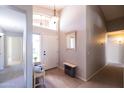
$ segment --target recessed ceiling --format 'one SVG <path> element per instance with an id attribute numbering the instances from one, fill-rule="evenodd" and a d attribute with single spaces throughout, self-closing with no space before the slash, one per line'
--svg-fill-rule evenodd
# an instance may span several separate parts
<path id="1" fill-rule="evenodd" d="M 106 21 L 110 21 L 114 19 L 121 18 L 119 17 L 124 17 L 124 6 L 122 5 L 100 5 L 100 7 L 104 14 Z"/>
<path id="2" fill-rule="evenodd" d="M 14 10 L 8 8 L 2 7 L 0 7 L 0 28 L 4 29 L 6 31 L 19 32 L 23 32 L 24 30 L 24 28 L 26 24 L 26 19 L 25 14 L 24 14 L 20 12 L 18 12 Z"/>

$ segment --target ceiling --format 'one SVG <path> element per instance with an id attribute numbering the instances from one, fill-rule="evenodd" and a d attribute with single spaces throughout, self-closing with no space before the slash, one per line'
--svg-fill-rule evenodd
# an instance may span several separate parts
<path id="1" fill-rule="evenodd" d="M 104 14 L 106 21 L 110 21 L 114 19 L 121 18 L 119 17 L 124 17 L 124 6 L 122 5 L 100 5 L 100 7 Z"/>
<path id="2" fill-rule="evenodd" d="M 119 17 L 124 17 L 124 6 L 122 5 L 100 5 L 100 7 L 104 14 L 106 21 L 110 21 L 114 19 L 121 18 Z M 54 5 L 41 5 L 38 7 L 45 8 L 52 10 L 54 9 Z M 63 8 L 67 7 L 67 5 L 56 5 L 55 7 L 57 11 L 61 11 Z"/>
<path id="3" fill-rule="evenodd" d="M 18 12 L 14 10 L 8 8 L 2 7 L 0 7 L 0 28 L 1 28 L 6 31 L 19 32 L 23 32 L 24 30 L 24 28 L 26 24 L 26 19 L 25 14 L 24 14 L 20 12 Z"/>
<path id="4" fill-rule="evenodd" d="M 0 6 L 0 28 L 1 26 L 4 30 L 9 31 L 23 32 L 24 31 L 24 27 L 26 22 L 25 21 L 26 17 L 25 19 L 25 14 L 24 14 L 20 12 L 15 11 L 11 9 L 5 8 L 1 8 Z M 119 17 L 124 17 L 124 6 L 118 5 L 100 5 L 100 7 L 104 14 L 106 21 L 110 21 L 114 19 L 121 18 Z M 54 7 L 54 5 L 40 5 L 39 7 L 50 9 L 52 9 L 53 11 Z M 57 11 L 59 11 L 68 6 L 66 5 L 58 5 L 56 6 L 55 7 Z"/>
<path id="5" fill-rule="evenodd" d="M 37 7 L 46 8 L 52 10 L 54 10 L 54 5 L 41 5 Z M 67 6 L 65 5 L 55 5 L 55 9 L 58 11 L 60 11 L 65 7 Z"/>

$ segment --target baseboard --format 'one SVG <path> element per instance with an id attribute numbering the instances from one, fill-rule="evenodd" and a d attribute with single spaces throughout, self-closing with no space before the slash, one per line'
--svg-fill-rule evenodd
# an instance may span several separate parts
<path id="1" fill-rule="evenodd" d="M 123 68 L 124 66 L 120 63 L 109 63 L 106 65 L 112 66 L 119 67 Z"/>
<path id="2" fill-rule="evenodd" d="M 86 82 L 87 80 L 78 75 L 76 77 L 81 80 Z"/>
<path id="3" fill-rule="evenodd" d="M 89 80 L 97 74 L 107 66 L 105 64 L 103 67 L 98 70 L 86 79 L 87 82 Z"/>
<path id="4" fill-rule="evenodd" d="M 64 70 L 64 68 L 60 66 L 58 66 L 59 69 Z"/>

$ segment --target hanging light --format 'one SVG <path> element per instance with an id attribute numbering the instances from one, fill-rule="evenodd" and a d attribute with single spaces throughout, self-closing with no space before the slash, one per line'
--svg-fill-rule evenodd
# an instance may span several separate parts
<path id="1" fill-rule="evenodd" d="M 56 13 L 56 9 L 54 4 L 54 14 L 53 21 L 54 19 L 54 24 L 56 24 L 57 20 Z"/>
<path id="2" fill-rule="evenodd" d="M 55 5 L 54 6 L 54 16 L 56 16 L 56 12 Z"/>

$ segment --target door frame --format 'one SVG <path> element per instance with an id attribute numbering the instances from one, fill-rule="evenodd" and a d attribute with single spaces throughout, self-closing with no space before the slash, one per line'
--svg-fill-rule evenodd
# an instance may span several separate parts
<path id="1" fill-rule="evenodd" d="M 27 8 L 25 4 L 25 6 L 21 5 L 17 6 L 19 5 L 6 5 L 4 6 L 0 6 L 0 7 L 12 9 L 12 10 L 23 13 L 25 16 L 26 17 L 25 22 L 26 22 L 25 25 L 23 35 L 23 55 L 24 69 L 24 73 L 25 87 L 30 88 L 34 87 L 33 86 L 32 77 L 33 73 L 31 72 L 33 72 L 32 57 L 32 35 L 31 37 L 32 33 L 32 11 L 27 11 L 31 9 L 29 8 L 32 8 L 32 6 L 30 7 L 27 6 Z"/>
<path id="2" fill-rule="evenodd" d="M 2 29 L 1 28 L 0 30 L 1 30 L 0 32 L 1 33 L 2 33 L 3 33 L 3 35 L 0 35 L 0 39 L 2 44 L 1 46 L 2 50 L 0 52 L 1 52 L 0 56 L 3 57 L 0 59 L 1 62 L 1 59 L 2 59 L 3 64 L 2 62 L 1 64 L 3 65 L 0 67 L 0 70 L 3 70 L 4 68 L 4 64 L 5 64 L 4 59 L 5 58 L 4 55 L 4 49 L 5 51 L 4 46 L 4 40 L 5 42 L 4 37 L 4 34 L 5 33 L 1 32 L 2 30 Z"/>

